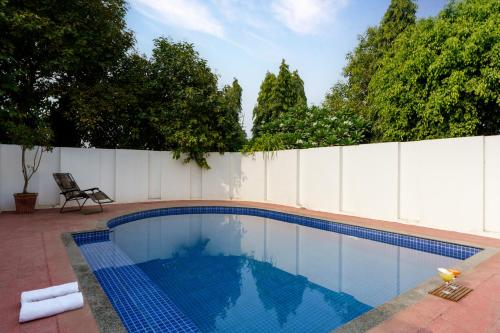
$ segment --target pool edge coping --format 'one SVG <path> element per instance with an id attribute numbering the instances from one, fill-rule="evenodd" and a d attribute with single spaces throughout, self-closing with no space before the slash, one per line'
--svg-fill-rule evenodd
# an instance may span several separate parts
<path id="1" fill-rule="evenodd" d="M 98 220 L 94 229 L 85 230 L 62 233 L 61 237 L 66 248 L 72 267 L 83 290 L 100 331 L 101 332 L 127 332 L 123 323 L 82 254 L 73 238 L 73 234 L 110 230 L 107 224 L 113 219 L 122 216 L 161 208 L 141 209 L 118 214 L 108 218 Z M 418 302 L 426 296 L 428 292 L 442 283 L 440 279 L 435 276 L 424 281 L 415 287 L 378 306 L 356 318 L 329 332 L 332 333 L 365 332 L 375 327 L 392 316 Z M 387 227 L 377 228 L 363 225 L 361 222 L 333 220 L 333 219 L 300 212 L 292 212 L 281 209 L 263 208 L 255 205 L 225 204 L 220 203 L 214 204 L 184 204 L 162 207 L 166 208 L 195 207 L 203 206 L 243 208 L 253 208 L 327 221 L 333 223 L 355 226 L 376 230 L 461 245 L 483 249 L 476 254 L 462 261 L 457 267 L 465 273 L 471 270 L 485 260 L 500 252 L 500 248 L 490 247 L 471 242 L 430 236 L 419 233 L 397 231 L 391 230 Z M 86 278 L 92 285 L 82 285 Z M 98 312 L 104 310 L 104 313 Z"/>

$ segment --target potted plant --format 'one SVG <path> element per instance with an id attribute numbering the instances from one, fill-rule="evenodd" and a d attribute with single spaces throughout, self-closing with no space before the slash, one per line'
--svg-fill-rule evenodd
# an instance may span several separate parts
<path id="1" fill-rule="evenodd" d="M 22 154 L 21 161 L 22 167 L 22 172 L 24 180 L 23 192 L 19 193 L 15 193 L 14 196 L 16 211 L 16 213 L 20 214 L 24 214 L 31 213 L 34 211 L 38 194 L 39 193 L 32 193 L 28 192 L 28 188 L 29 182 L 32 177 L 37 171 L 40 165 L 43 153 L 45 148 L 38 146 L 35 149 L 34 156 L 31 164 L 27 160 L 27 154 L 28 146 L 21 146 Z"/>
<path id="2" fill-rule="evenodd" d="M 24 124 L 18 124 L 11 127 L 12 132 L 15 133 L 21 148 L 21 169 L 24 181 L 22 193 L 14 193 L 16 213 L 21 214 L 25 214 L 34 212 L 38 193 L 33 193 L 29 192 L 29 183 L 34 174 L 38 171 L 43 157 L 43 153 L 52 149 L 50 145 L 51 132 L 49 128 L 45 126 L 44 122 L 38 122 L 34 127 L 32 122 L 31 126 Z"/>

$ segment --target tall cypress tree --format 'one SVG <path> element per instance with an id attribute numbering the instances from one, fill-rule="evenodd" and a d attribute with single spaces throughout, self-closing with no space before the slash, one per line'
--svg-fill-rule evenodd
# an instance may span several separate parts
<path id="1" fill-rule="evenodd" d="M 261 85 L 256 106 L 253 114 L 254 118 L 253 129 L 252 128 L 254 137 L 261 135 L 262 126 L 267 123 L 277 119 L 283 113 L 287 112 L 294 107 L 307 105 L 307 101 L 304 89 L 304 81 L 299 77 L 298 71 L 290 72 L 289 67 L 283 59 L 280 65 L 278 75 L 273 74 L 268 72 L 264 80 Z"/>
<path id="2" fill-rule="evenodd" d="M 261 127 L 271 119 L 271 109 L 273 98 L 273 89 L 275 85 L 276 77 L 273 73 L 267 72 L 265 78 L 261 84 L 260 89 L 257 100 L 257 104 L 254 108 L 253 113 L 253 125 L 252 132 L 254 137 L 259 136 L 261 129 Z"/>
<path id="3" fill-rule="evenodd" d="M 242 88 L 239 84 L 238 80 L 235 78 L 231 85 L 225 85 L 221 92 L 221 101 L 220 105 L 223 110 L 221 131 L 224 135 L 225 146 L 227 151 L 238 151 L 242 148 L 246 141 L 246 135 L 243 129 L 242 118 Z"/>

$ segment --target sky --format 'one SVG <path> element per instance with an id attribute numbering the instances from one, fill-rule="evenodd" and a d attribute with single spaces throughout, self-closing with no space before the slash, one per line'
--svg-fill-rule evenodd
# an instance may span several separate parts
<path id="1" fill-rule="evenodd" d="M 277 73 L 280 61 L 284 58 L 292 70 L 297 70 L 304 82 L 308 103 L 317 105 L 321 103 L 329 89 L 342 77 L 342 69 L 346 64 L 346 55 L 356 47 L 359 35 L 364 33 L 369 26 L 378 25 L 391 0 L 129 0 L 129 9 L 126 17 L 128 28 L 135 32 L 137 52 L 150 56 L 153 48 L 153 39 L 160 37 L 169 37 L 176 41 L 185 41 L 194 44 L 195 48 L 219 77 L 219 86 L 230 84 L 236 77 L 243 89 L 242 101 L 245 130 L 250 133 L 252 125 L 252 111 L 255 105 L 260 85 L 267 71 Z M 418 17 L 435 16 L 445 5 L 448 0 L 418 0 Z"/>

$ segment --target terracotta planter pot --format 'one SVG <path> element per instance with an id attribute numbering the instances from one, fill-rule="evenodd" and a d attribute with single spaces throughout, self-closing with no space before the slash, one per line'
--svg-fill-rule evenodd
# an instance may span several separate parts
<path id="1" fill-rule="evenodd" d="M 15 193 L 14 196 L 16 209 L 16 213 L 19 214 L 26 214 L 33 213 L 35 209 L 35 206 L 37 198 L 38 193 Z"/>

